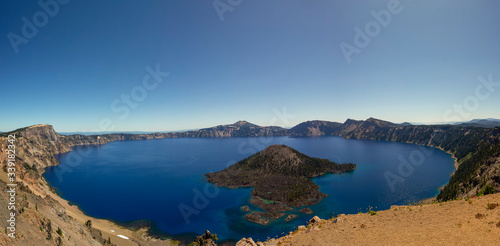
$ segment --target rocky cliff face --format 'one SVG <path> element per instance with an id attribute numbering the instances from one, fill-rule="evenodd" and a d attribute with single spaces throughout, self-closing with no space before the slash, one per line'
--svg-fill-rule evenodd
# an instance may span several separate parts
<path id="1" fill-rule="evenodd" d="M 0 245 L 69 245 L 73 244 L 82 245 L 101 245 L 91 235 L 85 226 L 66 214 L 65 208 L 57 201 L 47 194 L 49 187 L 41 176 L 45 167 L 59 164 L 53 154 L 70 151 L 72 145 L 63 141 L 64 137 L 56 133 L 51 125 L 37 125 L 9 133 L 16 136 L 15 146 L 16 152 L 16 200 L 15 208 L 16 220 L 16 238 L 12 239 L 3 233 L 0 236 Z M 0 160 L 3 167 L 0 173 L 0 186 L 1 190 L 7 190 L 7 177 L 6 171 L 7 157 L 6 147 L 8 143 L 6 137 L 0 137 Z M 0 209 L 0 218 L 6 218 L 13 211 L 2 205 Z M 7 204 L 9 200 L 8 193 L 2 192 L 0 196 L 0 204 Z M 0 227 L 7 227 L 6 220 L 1 220 Z M 61 228 L 60 235 L 57 228 Z"/>
<path id="2" fill-rule="evenodd" d="M 289 130 L 290 135 L 295 136 L 314 136 L 331 135 L 342 125 L 341 123 L 324 121 L 308 121 L 299 124 Z"/>
<path id="3" fill-rule="evenodd" d="M 173 135 L 177 135 L 185 137 L 207 137 L 211 138 L 218 137 L 248 137 L 271 136 L 283 136 L 287 135 L 286 129 L 280 127 L 272 126 L 266 127 L 260 126 L 244 121 L 240 121 L 229 125 L 222 125 L 210 128 L 201 129 L 197 131 L 191 131 L 184 133 L 173 133 Z"/>
<path id="4" fill-rule="evenodd" d="M 60 135 L 56 133 L 51 125 L 43 124 L 45 125 L 40 124 L 42 125 L 35 125 L 27 128 L 22 131 L 21 132 L 22 136 L 32 139 L 43 139 L 52 142 L 54 142 L 58 140 L 58 135 Z"/>
<path id="5" fill-rule="evenodd" d="M 8 135 L 13 133 L 16 137 L 15 145 L 16 153 L 15 169 L 16 179 L 16 199 L 14 211 L 8 209 L 6 204 L 10 201 L 9 192 L 0 192 L 0 218 L 9 218 L 11 211 L 16 213 L 16 239 L 11 238 L 4 233 L 0 233 L 0 245 L 116 245 L 106 239 L 111 235 L 96 228 L 85 225 L 80 218 L 88 218 L 75 208 L 71 208 L 80 219 L 77 219 L 67 213 L 68 206 L 63 206 L 64 200 L 60 200 L 42 176 L 45 167 L 59 164 L 54 154 L 69 152 L 74 145 L 95 144 L 104 144 L 111 141 L 120 140 L 125 138 L 119 134 L 104 137 L 75 135 L 71 136 L 64 136 L 56 133 L 51 125 L 36 125 L 0 135 L 0 162 L 2 166 L 0 170 L 0 189 L 5 191 L 11 188 L 6 185 L 11 183 L 7 175 L 7 155 Z M 145 231 L 126 245 L 171 245 L 171 241 L 159 241 L 148 237 Z M 2 231 L 7 230 L 8 222 L 2 219 L 0 226 Z M 113 241 L 120 240 L 115 234 Z"/>
<path id="6" fill-rule="evenodd" d="M 347 138 L 379 140 L 392 141 L 437 147 L 454 155 L 458 162 L 458 168 L 437 198 L 441 200 L 449 200 L 457 198 L 476 195 L 479 190 L 487 185 L 494 187 L 495 191 L 500 191 L 499 154 L 500 156 L 500 128 L 463 127 L 448 125 L 427 125 L 395 124 L 385 121 L 372 118 L 364 121 L 349 119 L 342 124 L 332 122 L 312 121 L 302 123 L 289 130 L 289 134 L 295 136 L 327 135 L 340 136 Z"/>

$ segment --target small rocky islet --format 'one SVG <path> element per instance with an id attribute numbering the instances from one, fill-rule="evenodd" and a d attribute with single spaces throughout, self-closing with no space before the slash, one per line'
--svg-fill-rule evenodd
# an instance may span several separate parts
<path id="1" fill-rule="evenodd" d="M 283 145 L 271 145 L 265 149 L 238 162 L 221 171 L 206 174 L 208 181 L 218 186 L 231 188 L 250 187 L 254 187 L 251 193 L 251 198 L 249 202 L 265 211 L 266 212 L 251 211 L 248 206 L 242 206 L 241 210 L 247 212 L 245 219 L 251 222 L 266 225 L 273 219 L 277 219 L 285 216 L 287 211 L 304 207 L 298 211 L 307 214 L 312 214 L 312 209 L 303 206 L 309 206 L 319 203 L 323 197 L 328 196 L 319 191 L 319 186 L 314 183 L 311 179 L 325 174 L 346 172 L 353 171 L 357 166 L 351 163 L 339 164 L 326 159 L 310 157 L 290 147 Z M 289 221 L 298 216 L 295 214 L 290 214 L 285 217 L 285 221 Z"/>

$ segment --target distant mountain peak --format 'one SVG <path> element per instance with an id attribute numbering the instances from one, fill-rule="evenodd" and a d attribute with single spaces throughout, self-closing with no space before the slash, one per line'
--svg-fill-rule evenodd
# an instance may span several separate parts
<path id="1" fill-rule="evenodd" d="M 242 126 L 249 123 L 249 122 L 242 120 L 238 121 L 233 124 L 237 126 Z"/>
<path id="2" fill-rule="evenodd" d="M 474 119 L 469 121 L 463 122 L 458 122 L 454 123 L 454 125 L 458 125 L 464 127 L 475 127 L 492 128 L 500 126 L 500 119 L 488 118 L 486 119 Z"/>
<path id="3" fill-rule="evenodd" d="M 349 118 L 343 123 L 346 124 L 359 123 L 363 122 L 360 120 L 356 120 Z"/>
<path id="4" fill-rule="evenodd" d="M 238 121 L 233 124 L 234 126 L 243 127 L 260 127 L 257 125 L 249 122 L 247 121 L 241 120 L 239 121 Z"/>

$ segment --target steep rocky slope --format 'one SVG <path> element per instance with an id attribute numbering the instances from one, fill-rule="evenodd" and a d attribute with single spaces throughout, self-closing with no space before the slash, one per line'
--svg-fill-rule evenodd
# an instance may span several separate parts
<path id="1" fill-rule="evenodd" d="M 295 126 L 289 130 L 290 135 L 295 136 L 315 136 L 330 135 L 334 133 L 334 131 L 342 125 L 342 123 L 315 120 L 317 121 L 309 121 L 301 123 Z"/>
<path id="2" fill-rule="evenodd" d="M 172 241 L 161 241 L 149 237 L 145 229 L 134 232 L 127 230 L 115 225 L 108 221 L 96 219 L 86 216 L 74 206 L 70 206 L 67 202 L 56 195 L 50 186 L 41 176 L 45 167 L 59 164 L 54 154 L 70 151 L 72 146 L 86 144 L 101 144 L 120 139 L 119 135 L 107 137 L 87 136 L 76 135 L 72 136 L 64 136 L 57 134 L 50 125 L 37 125 L 20 129 L 9 133 L 5 133 L 0 136 L 0 162 L 2 166 L 0 173 L 0 188 L 4 191 L 8 190 L 7 184 L 13 183 L 8 179 L 7 172 L 8 155 L 13 153 L 7 153 L 8 135 L 12 134 L 16 136 L 14 143 L 16 152 L 15 170 L 16 176 L 16 194 L 15 209 L 9 210 L 6 205 L 10 200 L 9 193 L 5 192 L 0 193 L 0 218 L 9 218 L 11 212 L 15 212 L 16 226 L 15 240 L 10 237 L 5 233 L 0 234 L 0 245 L 140 245 L 171 245 Z M 6 232 L 10 222 L 2 219 L 0 223 L 1 230 Z M 129 239 L 117 237 L 121 234 Z"/>

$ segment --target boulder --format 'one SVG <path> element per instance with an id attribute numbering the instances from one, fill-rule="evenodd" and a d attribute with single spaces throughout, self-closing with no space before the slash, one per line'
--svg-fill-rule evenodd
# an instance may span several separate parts
<path id="1" fill-rule="evenodd" d="M 310 225 L 314 225 L 319 223 L 323 220 L 321 219 L 317 216 L 315 216 L 310 220 L 309 220 L 308 224 Z"/>
<path id="2" fill-rule="evenodd" d="M 210 231 L 207 230 L 204 234 L 200 236 L 196 236 L 194 243 L 197 243 L 194 245 L 207 246 L 214 246 L 218 245 L 216 243 L 217 240 L 216 235 L 211 234 Z"/>
<path id="3" fill-rule="evenodd" d="M 263 225 L 267 225 L 269 222 L 269 220 L 267 219 L 262 218 L 262 217 L 255 213 L 250 213 L 252 214 L 246 214 L 244 218 L 249 221 L 255 223 Z"/>
<path id="4" fill-rule="evenodd" d="M 288 215 L 285 219 L 285 221 L 288 221 L 286 222 L 290 221 L 295 218 L 298 217 L 296 214 L 292 214 Z"/>
<path id="5" fill-rule="evenodd" d="M 237 246 L 256 246 L 258 245 L 254 242 L 252 238 L 243 238 L 237 242 L 236 245 Z"/>
<path id="6" fill-rule="evenodd" d="M 298 211 L 305 214 L 312 214 L 313 212 L 310 208 L 306 207 Z"/>

